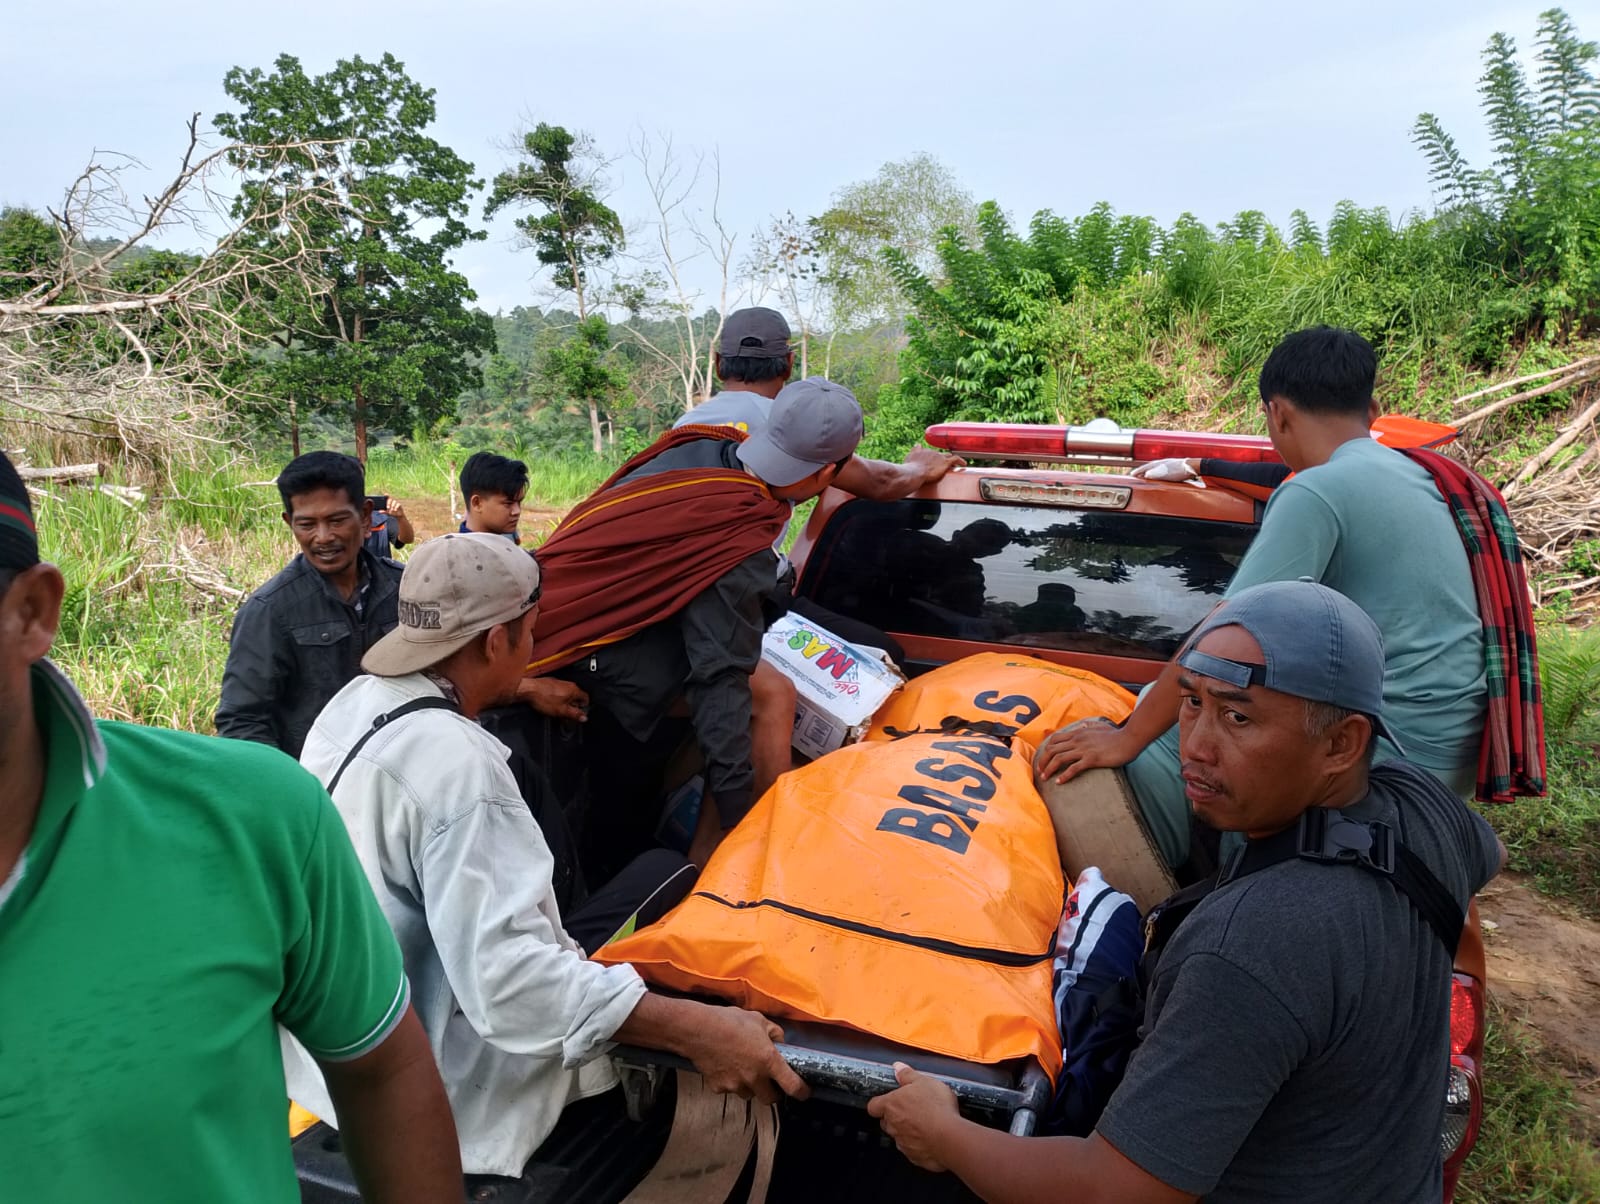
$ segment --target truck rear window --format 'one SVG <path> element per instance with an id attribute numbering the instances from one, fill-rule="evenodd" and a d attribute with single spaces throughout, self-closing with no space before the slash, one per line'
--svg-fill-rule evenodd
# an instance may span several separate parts
<path id="1" fill-rule="evenodd" d="M 1255 533 L 1255 526 L 1115 511 L 1078 510 L 915 499 L 886 503 L 857 500 L 846 503 L 829 519 L 807 561 L 802 590 L 822 606 L 897 633 L 1154 659 L 1167 659 L 1223 593 Z"/>

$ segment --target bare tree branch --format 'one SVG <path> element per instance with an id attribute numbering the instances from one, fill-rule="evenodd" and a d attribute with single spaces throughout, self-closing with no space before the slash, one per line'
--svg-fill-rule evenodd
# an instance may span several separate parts
<path id="1" fill-rule="evenodd" d="M 334 188 L 265 193 L 242 214 L 234 214 L 238 162 L 284 170 L 346 154 L 347 143 L 316 141 L 267 146 L 229 145 L 207 151 L 194 115 L 176 173 L 161 189 L 136 201 L 130 198 L 121 181 L 133 161 L 98 154 L 68 187 L 60 204 L 48 210 L 61 248 L 55 261 L 34 269 L 0 301 L 0 427 L 40 433 L 66 455 L 109 450 L 146 466 L 193 460 L 200 448 L 220 444 L 229 418 L 248 408 L 276 403 L 250 388 L 248 367 L 270 344 L 287 345 L 294 333 L 273 330 L 265 320 L 267 299 L 291 295 L 309 302 L 327 293 L 313 219 L 345 208 Z M 201 254 L 153 253 L 155 238 L 183 232 L 210 249 Z"/>

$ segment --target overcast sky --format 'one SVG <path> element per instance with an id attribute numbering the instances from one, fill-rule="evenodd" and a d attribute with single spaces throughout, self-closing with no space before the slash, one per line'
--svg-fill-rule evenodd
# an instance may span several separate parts
<path id="1" fill-rule="evenodd" d="M 734 228 L 748 232 L 776 213 L 817 214 L 841 186 L 871 176 L 882 163 L 924 150 L 938 157 L 979 200 L 994 199 L 1023 222 L 1041 207 L 1076 216 L 1098 201 L 1168 221 L 1186 209 L 1210 224 L 1252 207 L 1280 223 L 1301 206 L 1321 225 L 1340 198 L 1400 211 L 1431 205 L 1424 162 L 1409 140 L 1417 113 L 1434 111 L 1475 163 L 1488 157 L 1476 93 L 1481 48 L 1497 29 L 1530 47 L 1542 0 L 1348 0 L 1338 5 L 1239 0 L 1055 3 L 828 0 L 781 6 L 714 0 L 623 0 L 586 4 L 491 0 L 278 0 L 254 6 L 155 0 L 133 6 L 101 0 L 5 0 L 0 19 L 0 204 L 52 205 L 95 150 L 127 152 L 150 166 L 149 184 L 169 179 L 191 111 L 210 117 L 229 106 L 220 81 L 233 64 L 265 67 L 286 51 L 317 74 L 342 57 L 396 54 L 414 79 L 437 90 L 436 136 L 491 176 L 507 159 L 498 146 L 524 118 L 589 131 L 602 148 L 621 154 L 639 128 L 721 155 L 723 211 Z M 531 255 L 512 250 L 506 217 L 456 258 L 489 310 L 545 300 Z M 649 213 L 649 197 L 624 162 L 613 207 L 633 221 Z M 1581 34 L 1600 39 L 1600 0 L 1567 4 Z"/>

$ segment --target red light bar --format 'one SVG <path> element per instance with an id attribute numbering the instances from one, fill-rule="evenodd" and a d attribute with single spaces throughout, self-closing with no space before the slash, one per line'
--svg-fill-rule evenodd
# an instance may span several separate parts
<path id="1" fill-rule="evenodd" d="M 1238 461 L 1278 461 L 1269 439 L 1262 436 L 1144 430 L 1104 431 L 1075 426 L 954 422 L 928 427 L 924 438 L 930 446 L 959 454 L 994 459 L 1105 464 L 1131 464 L 1166 458 L 1191 458 L 1206 457 Z"/>
<path id="2" fill-rule="evenodd" d="M 1239 462 L 1281 462 L 1268 437 L 1255 435 L 1146 430 L 1100 430 L 1082 426 L 954 422 L 927 427 L 925 441 L 932 447 L 974 458 L 1110 465 L 1129 465 L 1170 458 L 1179 459 L 1209 458 Z M 1382 415 L 1373 423 L 1373 437 L 1390 448 L 1437 447 L 1452 441 L 1458 433 L 1452 427 L 1399 415 Z"/>

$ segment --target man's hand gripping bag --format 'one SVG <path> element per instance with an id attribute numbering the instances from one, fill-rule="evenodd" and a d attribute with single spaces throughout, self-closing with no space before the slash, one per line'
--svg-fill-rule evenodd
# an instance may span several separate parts
<path id="1" fill-rule="evenodd" d="M 597 961 L 632 963 L 647 981 L 664 988 L 711 995 L 774 1015 L 842 1024 L 924 1050 L 984 1064 L 1031 1056 L 1054 1078 L 1062 1059 L 1051 993 L 1051 961 L 1065 890 L 1049 815 L 1032 782 L 1031 748 L 997 732 L 953 730 L 849 746 L 782 777 L 716 851 L 692 895 L 663 920 L 599 951 Z"/>

